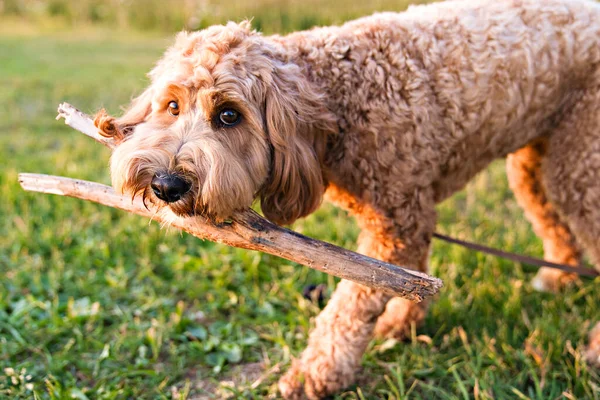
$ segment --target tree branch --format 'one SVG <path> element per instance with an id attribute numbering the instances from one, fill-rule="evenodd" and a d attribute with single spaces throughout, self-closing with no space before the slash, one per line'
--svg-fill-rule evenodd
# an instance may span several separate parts
<path id="1" fill-rule="evenodd" d="M 260 251 L 281 257 L 329 274 L 415 301 L 420 301 L 437 293 L 443 285 L 441 280 L 416 271 L 403 268 L 387 263 L 317 240 L 305 236 L 272 223 L 251 210 L 236 213 L 228 222 L 216 223 L 202 216 L 179 217 L 166 208 L 158 209 L 153 206 L 145 207 L 139 198 L 131 199 L 116 193 L 111 187 L 97 183 L 55 176 L 35 174 L 19 174 L 20 185 L 26 190 L 78 198 L 95 202 L 147 217 L 162 223 L 178 228 L 199 238 L 241 248 Z M 91 120 L 86 115 L 67 103 L 62 103 L 59 108 L 59 117 L 63 117 L 68 125 L 109 147 L 115 148 L 114 142 L 99 135 Z"/>

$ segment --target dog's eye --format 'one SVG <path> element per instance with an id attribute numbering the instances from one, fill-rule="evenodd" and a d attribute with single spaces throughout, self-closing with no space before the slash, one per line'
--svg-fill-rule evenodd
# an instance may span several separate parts
<path id="1" fill-rule="evenodd" d="M 241 117 L 240 113 L 235 110 L 231 109 L 224 109 L 220 111 L 219 116 L 219 120 L 223 125 L 227 126 L 231 126 L 235 125 L 240 121 Z"/>
<path id="2" fill-rule="evenodd" d="M 179 109 L 178 103 L 175 101 L 170 101 L 167 108 L 168 113 L 172 116 L 175 116 L 179 115 L 180 110 Z"/>

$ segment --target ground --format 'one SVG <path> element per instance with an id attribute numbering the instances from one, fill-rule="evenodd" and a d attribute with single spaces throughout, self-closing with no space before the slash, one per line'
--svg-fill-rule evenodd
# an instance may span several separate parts
<path id="1" fill-rule="evenodd" d="M 318 313 L 318 306 L 302 299 L 302 288 L 309 284 L 325 283 L 331 293 L 336 279 L 278 258 L 201 241 L 136 216 L 77 200 L 23 192 L 17 184 L 17 172 L 51 173 L 109 183 L 107 150 L 54 120 L 56 105 L 65 100 L 90 113 L 105 105 L 113 113 L 146 85 L 143 76 L 169 43 L 170 36 L 111 33 L 100 29 L 80 29 L 77 34 L 54 34 L 4 27 L 0 32 L 0 288 L 0 398 L 76 399 L 189 399 L 274 397 L 278 377 L 305 345 L 312 318 Z M 423 326 L 405 343 L 374 341 L 368 350 L 359 383 L 337 398 L 344 399 L 405 399 L 600 398 L 600 373 L 587 367 L 581 357 L 591 323 L 600 317 L 600 280 L 586 280 L 558 295 L 534 292 L 529 283 L 533 269 L 436 241 L 430 263 L 432 272 L 446 283 Z M 440 232 L 515 252 L 541 256 L 542 248 L 508 190 L 502 160 L 474 179 L 467 189 L 439 206 Z M 327 205 L 293 227 L 302 233 L 352 249 L 359 230 L 344 212 Z"/>

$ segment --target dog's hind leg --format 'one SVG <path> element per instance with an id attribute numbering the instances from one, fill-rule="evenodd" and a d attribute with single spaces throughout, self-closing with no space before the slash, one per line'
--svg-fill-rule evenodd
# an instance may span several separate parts
<path id="1" fill-rule="evenodd" d="M 548 142 L 544 139 L 540 139 L 513 153 L 508 156 L 506 165 L 509 184 L 519 205 L 523 208 L 526 217 L 532 225 L 534 232 L 543 240 L 544 252 L 544 258 L 548 261 L 564 264 L 575 265 L 579 263 L 581 254 L 575 242 L 575 238 L 568 227 L 561 219 L 556 209 L 549 201 L 542 180 L 542 162 L 546 154 Z M 576 279 L 576 275 L 567 273 L 556 269 L 541 267 L 532 282 L 533 286 L 538 290 L 547 291 L 557 291 L 570 282 Z"/>
<path id="2" fill-rule="evenodd" d="M 354 382 L 363 354 L 373 335 L 374 328 L 378 318 L 384 311 L 390 295 L 347 281 L 341 281 L 326 307 L 316 319 L 316 325 L 310 335 L 307 347 L 299 360 L 295 361 L 291 368 L 279 381 L 279 387 L 283 396 L 289 399 L 311 398 L 316 399 L 338 392 Z M 435 210 L 429 195 L 416 195 L 406 200 L 407 206 L 383 211 L 363 207 L 355 212 L 356 218 L 362 229 L 359 241 L 359 252 L 381 260 L 419 269 L 423 265 L 428 252 L 429 244 L 435 223 Z M 406 307 L 413 307 L 414 303 L 409 302 Z"/>
<path id="3" fill-rule="evenodd" d="M 548 154 L 542 166 L 542 174 L 550 201 L 555 204 L 559 213 L 565 220 L 574 234 L 582 248 L 589 253 L 596 268 L 600 270 L 600 84 L 597 91 L 584 93 L 578 102 L 551 135 L 548 142 Z"/>
<path id="4" fill-rule="evenodd" d="M 582 247 L 589 255 L 596 268 L 600 272 L 600 73 L 596 85 L 589 85 L 551 134 L 549 138 L 547 156 L 542 165 L 542 174 L 549 198 L 568 225 Z M 585 356 L 589 362 L 600 367 L 600 347 L 593 339 Z"/>

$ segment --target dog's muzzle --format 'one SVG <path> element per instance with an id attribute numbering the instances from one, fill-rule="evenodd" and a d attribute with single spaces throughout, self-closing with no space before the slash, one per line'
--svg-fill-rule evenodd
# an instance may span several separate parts
<path id="1" fill-rule="evenodd" d="M 166 173 L 156 173 L 151 182 L 151 187 L 154 193 L 159 199 L 169 203 L 175 202 L 179 200 L 190 190 L 191 186 L 189 183 L 177 175 Z"/>

